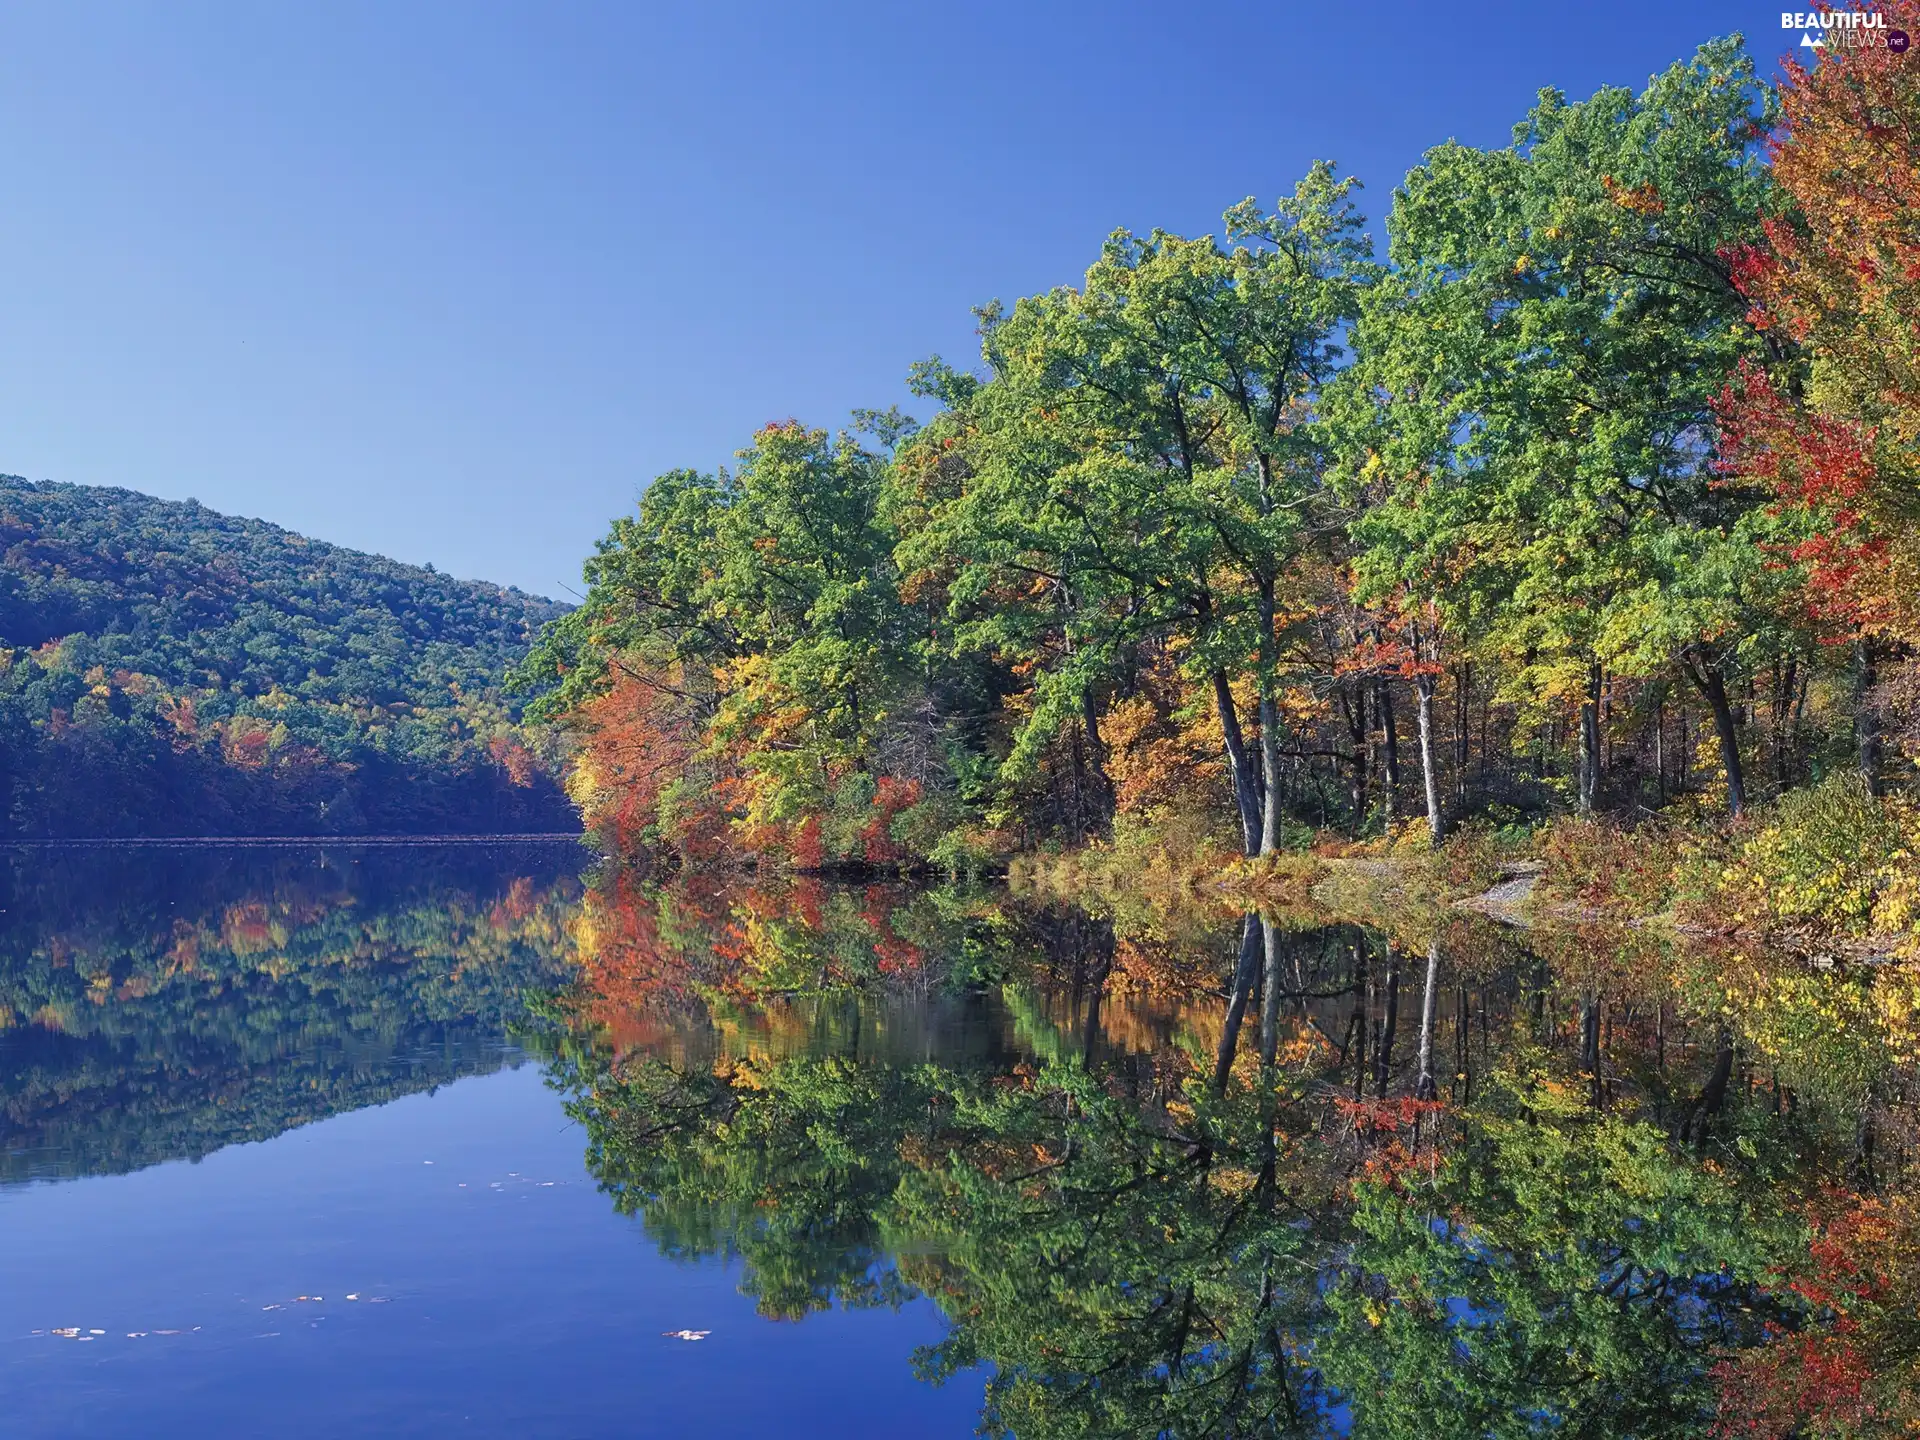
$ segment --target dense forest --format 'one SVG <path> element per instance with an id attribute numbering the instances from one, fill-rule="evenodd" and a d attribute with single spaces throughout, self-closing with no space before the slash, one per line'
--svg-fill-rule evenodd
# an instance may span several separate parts
<path id="1" fill-rule="evenodd" d="M 1024 848 L 1146 829 L 1264 855 L 1324 832 L 1439 838 L 1469 815 L 1509 824 L 1555 813 L 1724 816 L 1819 782 L 1881 793 L 1911 772 L 1920 692 L 1909 657 L 1920 630 L 1920 67 L 1883 48 L 1834 48 L 1774 86 L 1760 80 L 1737 38 L 1712 42 L 1646 84 L 1575 101 L 1546 89 L 1503 149 L 1439 144 L 1393 191 L 1380 247 L 1364 232 L 1356 182 L 1321 162 L 1270 210 L 1248 200 L 1226 211 L 1221 236 L 1114 233 L 1078 284 L 980 310 L 980 368 L 925 361 L 911 377 L 932 418 L 868 411 L 844 434 L 783 420 L 757 432 L 732 469 L 661 475 L 588 560 L 586 603 L 548 627 L 520 677 L 575 745 L 569 784 L 591 827 L 615 843 L 798 865 L 987 865 Z M 1890 22 L 1920 29 L 1920 7 L 1902 0 Z"/>
<path id="2" fill-rule="evenodd" d="M 297 834 L 572 829 L 577 822 L 540 759 L 522 742 L 514 703 L 502 694 L 501 677 L 561 608 L 545 600 L 317 542 L 267 524 L 121 490 L 28 482 L 0 477 L 0 790 L 8 834 L 34 837 L 145 834 Z"/>

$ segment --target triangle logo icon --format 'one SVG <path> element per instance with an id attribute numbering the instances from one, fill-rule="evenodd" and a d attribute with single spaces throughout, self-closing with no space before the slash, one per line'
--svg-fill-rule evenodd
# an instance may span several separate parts
<path id="1" fill-rule="evenodd" d="M 1811 34 L 1803 34 L 1800 44 L 1801 48 L 1824 48 L 1824 40 L 1814 38 Z"/>

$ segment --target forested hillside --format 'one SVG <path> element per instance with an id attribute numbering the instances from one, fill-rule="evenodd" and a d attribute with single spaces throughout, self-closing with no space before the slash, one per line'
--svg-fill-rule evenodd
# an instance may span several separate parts
<path id="1" fill-rule="evenodd" d="M 913 378 L 932 416 L 873 415 L 840 436 L 789 421 L 759 431 L 732 469 L 662 475 L 588 561 L 588 601 L 549 629 L 526 672 L 580 746 L 570 782 L 592 825 L 618 840 L 797 863 L 964 864 L 1129 829 L 1268 855 L 1317 831 L 1434 840 L 1476 812 L 1504 824 L 1560 813 L 1732 815 L 1843 771 L 1874 796 L 1912 772 L 1893 740 L 1920 735 L 1912 646 L 1920 639 L 1920 358 L 1913 325 L 1920 272 L 1920 66 L 1884 48 L 1836 49 L 1777 88 L 1759 79 L 1737 38 L 1712 43 L 1647 82 L 1576 101 L 1547 89 L 1501 149 L 1439 144 L 1393 190 L 1376 248 L 1352 181 L 1322 162 L 1269 210 L 1249 200 L 1227 210 L 1219 236 L 1114 233 L 1077 283 L 982 311 L 979 367 L 925 363 Z"/>
<path id="2" fill-rule="evenodd" d="M 571 828 L 572 814 L 539 760 L 524 744 L 500 679 L 560 607 L 534 596 L 316 542 L 271 525 L 126 491 L 4 479 L 0 478 L 0 719 L 8 834 L 52 835 L 401 832 Z"/>

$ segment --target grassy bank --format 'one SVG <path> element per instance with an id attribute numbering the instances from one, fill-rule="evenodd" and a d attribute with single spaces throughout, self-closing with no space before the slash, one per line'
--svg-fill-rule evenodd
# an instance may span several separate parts
<path id="1" fill-rule="evenodd" d="M 1316 911 L 1345 920 L 1441 909 L 1480 895 L 1512 873 L 1538 873 L 1538 882 L 1514 912 L 1520 918 L 1582 920 L 1836 948 L 1854 953 L 1920 960 L 1920 806 L 1907 798 L 1872 796 L 1855 777 L 1843 775 L 1757 808 L 1737 823 L 1664 818 L 1629 827 L 1607 819 L 1561 818 L 1528 830 L 1467 823 L 1436 848 L 1418 827 L 1362 843 L 1323 836 L 1267 857 L 1243 858 L 1228 835 L 1174 818 L 1120 821 L 1111 839 L 1067 851 L 1017 856 L 1008 872 L 1016 887 L 1064 899 L 1205 906 L 1224 911 Z"/>

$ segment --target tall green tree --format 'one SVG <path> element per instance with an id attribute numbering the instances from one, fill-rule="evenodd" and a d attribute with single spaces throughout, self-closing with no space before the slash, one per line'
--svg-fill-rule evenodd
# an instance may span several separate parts
<path id="1" fill-rule="evenodd" d="M 1280 682 L 1284 662 L 1285 588 L 1290 568 L 1324 525 L 1326 442 L 1314 401 L 1343 359 L 1340 338 L 1375 271 L 1350 195 L 1355 186 L 1322 161 L 1268 214 L 1248 200 L 1225 214 L 1226 240 L 1115 232 L 1082 285 L 984 312 L 984 353 L 993 378 L 966 398 L 974 478 L 934 519 L 918 559 L 949 555 L 959 571 L 952 592 L 975 642 L 1000 643 L 1008 622 L 983 602 L 1025 581 L 1056 604 L 1062 642 L 1035 720 L 1078 709 L 1136 641 L 1152 635 L 1173 641 L 1189 674 L 1209 687 L 1219 710 L 1246 850 L 1272 851 L 1279 831 Z M 1257 693 L 1260 755 L 1248 751 L 1232 682 L 1250 673 Z"/>
<path id="2" fill-rule="evenodd" d="M 1357 524 L 1360 584 L 1370 593 L 1430 597 L 1457 630 L 1505 656 L 1517 685 L 1550 702 L 1578 695 L 1582 721 L 1581 807 L 1591 809 L 1600 779 L 1599 709 L 1604 675 L 1679 672 L 1697 689 L 1715 718 L 1732 811 L 1745 804 L 1731 683 L 1742 667 L 1792 641 L 1780 626 L 1779 579 L 1764 546 L 1771 522 L 1757 494 L 1716 482 L 1713 401 L 1741 359 L 1765 351 L 1769 338 L 1750 324 L 1727 255 L 1755 235 L 1773 194 L 1760 145 L 1773 105 L 1736 38 L 1716 41 L 1654 78 L 1642 94 L 1610 88 L 1577 105 L 1548 89 L 1503 151 L 1437 146 L 1398 190 L 1388 228 L 1393 275 L 1369 298 L 1350 396 L 1377 424 L 1348 470 L 1375 502 Z"/>

